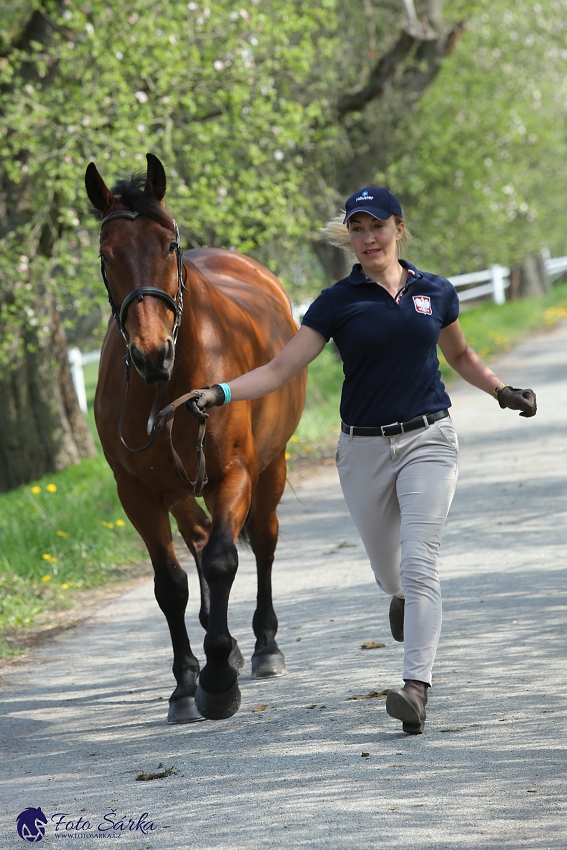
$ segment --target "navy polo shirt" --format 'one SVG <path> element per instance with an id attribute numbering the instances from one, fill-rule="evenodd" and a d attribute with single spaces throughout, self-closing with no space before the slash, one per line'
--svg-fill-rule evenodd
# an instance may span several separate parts
<path id="1" fill-rule="evenodd" d="M 319 333 L 328 341 L 332 336 L 338 348 L 343 362 L 344 379 L 340 410 L 342 420 L 348 425 L 363 427 L 377 427 L 448 408 L 451 403 L 441 379 L 436 347 L 441 329 L 453 323 L 459 315 L 459 300 L 454 286 L 445 278 L 421 271 L 402 259 L 399 264 L 408 270 L 407 282 L 394 299 L 384 288 L 365 276 L 360 265 L 355 263 L 349 276 L 323 291 L 310 306 L 302 322 Z"/>

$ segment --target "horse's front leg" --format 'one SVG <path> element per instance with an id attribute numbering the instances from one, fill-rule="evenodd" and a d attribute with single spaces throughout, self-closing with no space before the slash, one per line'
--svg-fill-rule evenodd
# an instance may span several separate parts
<path id="1" fill-rule="evenodd" d="M 194 722 L 203 719 L 195 707 L 195 694 L 199 672 L 199 662 L 192 652 L 186 629 L 184 616 L 188 598 L 188 585 L 186 573 L 180 566 L 174 553 L 169 514 L 140 480 L 132 476 L 120 467 L 115 473 L 119 497 L 127 515 L 146 544 L 154 570 L 154 586 L 156 599 L 166 618 L 171 637 L 173 652 L 173 671 L 177 684 L 169 700 L 168 723 Z"/>
<path id="2" fill-rule="evenodd" d="M 211 521 L 194 499 L 189 499 L 175 506 L 171 511 L 177 522 L 179 530 L 194 558 L 199 579 L 201 603 L 199 614 L 199 619 L 204 630 L 208 630 L 210 607 L 210 594 L 208 585 L 203 574 L 202 557 L 203 549 L 209 538 L 211 527 Z M 244 659 L 236 641 L 232 638 L 232 646 L 230 662 L 239 674 L 244 665 Z"/>
<path id="3" fill-rule="evenodd" d="M 234 643 L 229 631 L 227 614 L 229 597 L 238 566 L 238 556 L 235 544 L 249 510 L 252 486 L 249 474 L 244 469 L 232 469 L 212 493 L 207 495 L 207 505 L 211 506 L 213 521 L 209 540 L 202 553 L 202 569 L 210 593 L 210 608 L 207 632 L 204 641 L 206 665 L 201 672 L 195 696 L 196 705 L 201 714 L 210 719 L 222 719 L 234 716 L 240 705 L 240 694 L 237 677 L 238 672 L 231 660 Z"/>

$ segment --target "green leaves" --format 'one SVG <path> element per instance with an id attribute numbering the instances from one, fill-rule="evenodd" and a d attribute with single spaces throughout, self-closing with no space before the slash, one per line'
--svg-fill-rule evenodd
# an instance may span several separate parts
<path id="1" fill-rule="evenodd" d="M 179 222 L 185 243 L 219 245 L 247 251 L 272 239 L 299 235 L 306 207 L 302 200 L 306 170 L 317 142 L 316 123 L 328 106 L 316 81 L 307 98 L 298 96 L 311 86 L 313 64 L 330 57 L 334 41 L 322 27 L 333 21 L 329 2 L 314 9 L 302 0 L 279 2 L 207 3 L 145 0 L 80 3 L 69 0 L 50 8 L 52 26 L 42 42 L 31 40 L 16 49 L 16 36 L 2 33 L 7 55 L 0 63 L 0 151 L 7 179 L 3 200 L 8 212 L 0 237 L 4 241 L 0 264 L 0 303 L 10 291 L 21 306 L 26 286 L 17 286 L 10 246 L 17 244 L 29 258 L 29 278 L 37 281 L 40 236 L 46 225 L 57 230 L 47 254 L 49 269 L 42 270 L 43 285 L 55 287 L 62 306 L 71 303 L 81 308 L 86 299 L 105 297 L 98 283 L 94 251 L 85 250 L 87 233 L 96 239 L 96 225 L 90 218 L 82 180 L 87 163 L 94 159 L 109 183 L 145 166 L 145 153 L 152 150 L 164 160 L 168 175 L 167 203 Z M 19 310 L 5 311 L 0 318 L 15 320 Z M 30 3 L 22 22 L 31 17 L 34 8 Z"/>

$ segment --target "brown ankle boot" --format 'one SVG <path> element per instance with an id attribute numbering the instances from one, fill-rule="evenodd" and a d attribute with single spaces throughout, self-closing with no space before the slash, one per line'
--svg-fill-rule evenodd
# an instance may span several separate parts
<path id="1" fill-rule="evenodd" d="M 419 734 L 423 733 L 426 716 L 425 707 L 427 703 L 428 684 L 419 681 L 405 680 L 404 688 L 392 688 L 387 695 L 386 706 L 387 713 L 391 716 L 402 721 L 403 725 L 403 731 L 408 734 Z"/>
<path id="2" fill-rule="evenodd" d="M 404 623 L 405 599 L 394 596 L 391 601 L 389 611 L 389 617 L 391 632 L 394 639 L 399 642 L 404 642 Z"/>

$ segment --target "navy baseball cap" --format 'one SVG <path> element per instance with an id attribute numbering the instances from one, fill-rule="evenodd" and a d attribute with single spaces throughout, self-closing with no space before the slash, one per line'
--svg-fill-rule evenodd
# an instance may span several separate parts
<path id="1" fill-rule="evenodd" d="M 370 186 L 360 190 L 349 197 L 345 205 L 345 217 L 343 223 L 347 222 L 351 216 L 358 212 L 365 212 L 380 220 L 384 221 L 395 215 L 402 217 L 402 210 L 400 204 L 393 194 L 384 188 Z"/>

